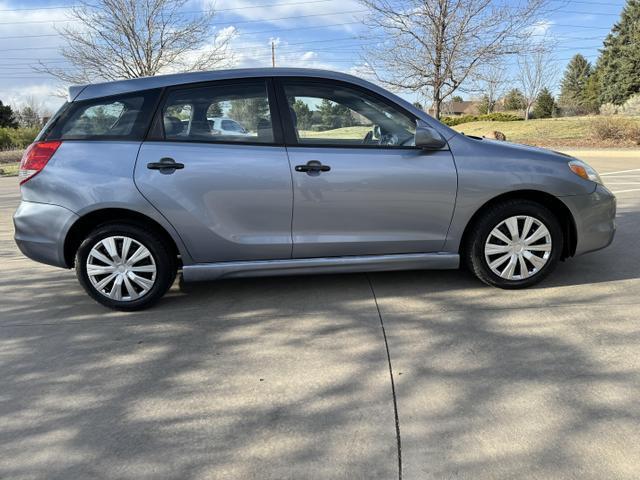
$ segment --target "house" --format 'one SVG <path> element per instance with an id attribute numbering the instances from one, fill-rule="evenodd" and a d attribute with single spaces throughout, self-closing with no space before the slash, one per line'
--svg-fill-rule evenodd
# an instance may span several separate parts
<path id="1" fill-rule="evenodd" d="M 447 101 L 442 104 L 441 109 L 441 114 L 449 116 L 472 115 L 478 115 L 478 108 L 481 102 L 477 101 Z"/>

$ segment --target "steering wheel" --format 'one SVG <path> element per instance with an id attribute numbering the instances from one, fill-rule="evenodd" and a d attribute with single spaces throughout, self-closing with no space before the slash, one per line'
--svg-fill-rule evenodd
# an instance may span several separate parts
<path id="1" fill-rule="evenodd" d="M 400 140 L 398 135 L 391 133 L 387 133 L 378 125 L 374 125 L 372 130 L 368 131 L 364 138 L 362 142 L 365 145 L 371 144 L 376 145 L 387 145 L 391 146 L 400 144 Z M 374 133 L 377 138 L 378 139 L 374 139 Z"/>
<path id="2" fill-rule="evenodd" d="M 399 144 L 399 139 L 397 135 L 395 134 L 385 134 L 381 139 L 381 145 L 386 145 L 393 146 Z"/>
<path id="3" fill-rule="evenodd" d="M 383 131 L 379 125 L 374 124 L 371 130 L 367 132 L 362 142 L 365 145 L 385 145 L 384 141 L 385 135 L 384 137 Z"/>
<path id="4" fill-rule="evenodd" d="M 372 143 L 373 135 L 373 131 L 371 130 L 369 131 L 368 131 L 364 138 L 362 142 L 363 145 L 366 145 Z"/>

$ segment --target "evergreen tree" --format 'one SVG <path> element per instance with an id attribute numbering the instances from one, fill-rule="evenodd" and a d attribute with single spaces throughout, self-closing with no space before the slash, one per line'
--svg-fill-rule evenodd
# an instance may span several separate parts
<path id="1" fill-rule="evenodd" d="M 587 113 L 598 113 L 601 103 L 600 99 L 601 95 L 600 77 L 599 70 L 595 68 L 586 83 L 584 92 L 583 105 Z"/>
<path id="2" fill-rule="evenodd" d="M 511 90 L 505 95 L 504 102 L 504 110 L 525 110 L 526 104 L 524 96 L 520 90 L 516 88 Z"/>
<path id="3" fill-rule="evenodd" d="M 640 0 L 628 0 L 622 12 L 620 20 L 615 24 L 604 42 L 604 47 L 599 58 L 597 67 L 600 72 L 600 85 L 601 89 L 600 98 L 601 103 L 611 103 L 620 105 L 632 95 L 640 91 Z"/>
<path id="4" fill-rule="evenodd" d="M 295 99 L 291 105 L 291 107 L 296 114 L 297 126 L 298 130 L 309 130 L 313 123 L 312 119 L 313 115 L 307 104 L 301 99 Z"/>
<path id="5" fill-rule="evenodd" d="M 269 107 L 266 98 L 260 97 L 250 98 L 235 99 L 230 101 L 231 106 L 228 113 L 229 117 L 239 122 L 246 130 L 253 132 L 257 131 L 258 123 L 260 120 L 268 117 Z"/>
<path id="6" fill-rule="evenodd" d="M 487 114 L 492 113 L 495 109 L 497 102 L 490 99 L 488 95 L 483 95 L 480 100 L 479 104 L 477 106 L 478 113 L 483 114 Z"/>
<path id="7" fill-rule="evenodd" d="M 351 126 L 355 125 L 355 120 L 349 108 L 345 106 L 329 100 L 327 99 L 323 99 L 318 109 L 321 119 L 322 125 L 326 128 L 334 129 Z"/>
<path id="8" fill-rule="evenodd" d="M 460 102 L 464 101 L 462 97 L 458 95 L 454 96 L 453 95 L 452 101 L 456 102 Z"/>
<path id="9" fill-rule="evenodd" d="M 567 65 L 561 85 L 561 91 L 558 102 L 565 113 L 576 115 L 585 114 L 591 109 L 587 106 L 586 95 L 586 89 L 593 70 L 591 65 L 583 55 L 577 53 Z"/>
<path id="10" fill-rule="evenodd" d="M 3 105 L 2 101 L 0 101 L 0 127 L 17 128 L 18 124 L 11 106 L 7 105 Z"/>
<path id="11" fill-rule="evenodd" d="M 536 100 L 535 106 L 533 112 L 535 118 L 551 118 L 555 114 L 556 108 L 556 103 L 554 98 L 548 88 L 543 88 L 540 92 Z"/>
<path id="12" fill-rule="evenodd" d="M 319 105 L 317 110 L 320 116 L 322 125 L 328 129 L 337 128 L 337 122 L 335 121 L 333 109 L 333 102 L 325 98 Z"/>
<path id="13" fill-rule="evenodd" d="M 338 128 L 353 126 L 356 123 L 352 113 L 351 109 L 346 106 L 339 104 L 335 104 L 333 109 L 334 115 L 337 120 Z"/>
<path id="14" fill-rule="evenodd" d="M 207 113 L 207 117 L 212 118 L 218 118 L 223 116 L 223 111 L 222 107 L 219 102 L 213 102 L 208 108 Z"/>

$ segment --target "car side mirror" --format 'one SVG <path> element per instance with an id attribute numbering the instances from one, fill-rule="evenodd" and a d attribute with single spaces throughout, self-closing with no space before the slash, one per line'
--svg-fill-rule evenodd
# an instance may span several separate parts
<path id="1" fill-rule="evenodd" d="M 422 122 L 418 122 L 416 126 L 415 139 L 415 146 L 426 149 L 440 149 L 446 146 L 446 140 L 440 135 L 438 131 Z"/>

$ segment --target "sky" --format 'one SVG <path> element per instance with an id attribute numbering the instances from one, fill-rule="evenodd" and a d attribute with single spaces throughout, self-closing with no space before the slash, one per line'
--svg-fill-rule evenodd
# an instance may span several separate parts
<path id="1" fill-rule="evenodd" d="M 215 5 L 217 13 L 213 21 L 217 32 L 223 35 L 234 33 L 229 49 L 233 56 L 233 67 L 271 66 L 271 41 L 276 43 L 276 66 L 314 67 L 353 73 L 361 73 L 363 63 L 362 46 L 366 44 L 366 29 L 362 22 L 366 15 L 364 8 L 357 0 L 216 0 Z M 35 72 L 32 67 L 41 61 L 57 67 L 66 65 L 58 50 L 64 42 L 55 29 L 67 25 L 66 13 L 75 0 L 40 0 L 32 1 L 0 0 L 0 101 L 19 107 L 31 98 L 49 110 L 56 110 L 64 100 L 58 96 L 62 86 L 59 82 L 46 74 Z M 535 27 L 535 35 L 545 35 L 554 41 L 553 58 L 560 77 L 569 59 L 576 53 L 581 53 L 591 61 L 595 61 L 604 38 L 617 20 L 626 1 L 622 0 L 550 0 L 550 9 Z M 517 58 L 509 58 L 505 64 L 510 76 L 515 76 Z M 202 9 L 210 0 L 191 0 L 188 9 Z M 520 0 L 498 0 L 507 7 L 517 5 Z M 416 99 L 415 95 L 397 92 L 412 101 Z M 557 82 L 551 88 L 557 92 Z M 470 94 L 463 93 L 462 97 L 469 98 Z"/>

